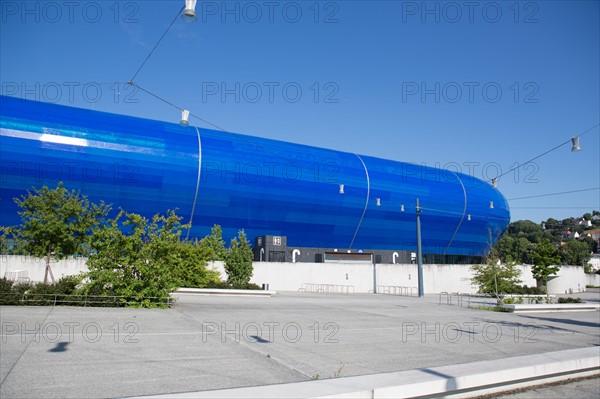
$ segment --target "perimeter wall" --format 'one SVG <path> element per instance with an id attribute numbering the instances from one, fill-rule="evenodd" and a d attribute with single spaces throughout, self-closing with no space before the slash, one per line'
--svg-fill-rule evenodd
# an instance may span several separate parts
<path id="1" fill-rule="evenodd" d="M 382 292 L 392 286 L 401 287 L 408 287 L 408 292 L 416 293 L 417 281 L 417 266 L 413 264 L 393 264 L 335 263 L 296 263 L 254 262 L 254 273 L 251 281 L 259 285 L 269 284 L 269 289 L 279 291 L 297 291 L 306 284 L 327 284 L 343 286 L 351 286 L 354 293 L 372 293 L 376 285 L 378 292 Z M 423 266 L 424 285 L 425 293 L 454 292 L 475 293 L 476 289 L 470 285 L 471 270 L 469 265 L 445 265 L 427 264 Z M 0 277 L 19 275 L 28 277 L 31 281 L 38 282 L 44 280 L 45 263 L 43 259 L 16 255 L 1 255 L 0 260 Z M 590 282 L 581 266 L 562 266 L 557 276 L 549 281 L 549 292 L 555 294 L 582 292 Z M 50 263 L 55 278 L 87 271 L 86 258 L 78 257 Z M 536 282 L 531 273 L 531 265 L 520 265 L 522 282 L 528 286 L 535 286 Z M 220 271 L 222 279 L 226 278 L 222 262 L 214 262 L 210 267 Z"/>

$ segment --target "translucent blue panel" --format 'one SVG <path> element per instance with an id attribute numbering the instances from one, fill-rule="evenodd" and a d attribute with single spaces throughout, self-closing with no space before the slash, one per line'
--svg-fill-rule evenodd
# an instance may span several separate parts
<path id="1" fill-rule="evenodd" d="M 423 253 L 484 255 L 505 229 L 510 218 L 507 202 L 497 190 L 481 180 L 448 171 L 301 145 L 229 133 L 17 99 L 0 96 L 1 114 L 0 125 L 1 185 L 0 189 L 1 225 L 18 224 L 17 209 L 11 198 L 23 195 L 27 189 L 64 182 L 67 187 L 78 189 L 95 201 L 104 200 L 118 207 L 150 217 L 155 213 L 177 208 L 185 222 L 192 220 L 189 237 L 200 237 L 208 234 L 213 224 L 221 224 L 227 239 L 236 235 L 239 229 L 244 229 L 250 238 L 260 235 L 286 235 L 290 246 L 366 249 L 415 249 L 415 199 L 419 198 L 422 209 Z"/>

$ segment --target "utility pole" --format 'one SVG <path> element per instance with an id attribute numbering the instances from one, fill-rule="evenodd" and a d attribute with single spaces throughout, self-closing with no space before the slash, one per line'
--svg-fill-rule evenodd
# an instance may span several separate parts
<path id="1" fill-rule="evenodd" d="M 417 252 L 418 274 L 418 296 L 423 298 L 424 294 L 423 280 L 422 259 L 421 231 L 420 220 L 420 215 L 422 210 L 419 205 L 419 198 L 416 198 L 416 223 L 417 245 Z"/>

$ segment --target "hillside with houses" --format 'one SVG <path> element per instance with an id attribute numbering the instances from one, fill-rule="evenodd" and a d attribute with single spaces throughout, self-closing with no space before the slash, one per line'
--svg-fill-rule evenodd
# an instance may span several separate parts
<path id="1" fill-rule="evenodd" d="M 591 271 L 600 271 L 600 211 L 595 210 L 590 213 L 586 213 L 578 217 L 573 217 L 560 220 L 550 218 L 538 224 L 528 220 L 523 220 L 512 222 L 491 253 L 506 262 L 515 262 L 525 264 L 530 264 L 538 245 L 544 242 L 551 242 L 563 265 L 580 265 Z"/>

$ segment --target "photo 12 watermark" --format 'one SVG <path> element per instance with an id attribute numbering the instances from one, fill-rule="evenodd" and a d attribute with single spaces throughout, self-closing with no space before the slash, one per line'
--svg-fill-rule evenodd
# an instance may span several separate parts
<path id="1" fill-rule="evenodd" d="M 26 185 L 36 185 L 62 182 L 69 183 L 94 183 L 133 184 L 139 181 L 139 165 L 135 162 L 125 160 L 108 164 L 93 162 L 78 162 L 74 161 L 48 162 L 4 161 L 0 162 L 1 180 L 3 184 L 10 182 Z M 64 144 L 68 144 L 69 137 L 57 136 Z"/>
<path id="2" fill-rule="evenodd" d="M 3 1 L 0 4 L 1 23 L 43 23 L 48 24 L 67 23 L 71 24 L 80 23 L 86 23 L 95 24 L 103 22 L 111 22 L 117 24 L 133 24 L 139 22 L 139 3 L 132 1 L 30 1 L 26 0 L 20 1 Z"/>
<path id="3" fill-rule="evenodd" d="M 210 82 L 202 82 L 200 94 L 202 103 L 218 102 L 223 103 L 268 103 L 272 104 L 281 102 L 293 104 L 301 102 L 308 102 L 328 104 L 336 104 L 340 102 L 339 98 L 340 86 L 335 82 L 312 82 L 309 84 L 304 84 L 299 82 L 289 81 L 283 82 L 273 81 L 257 82 L 259 81 L 241 82 L 236 82 L 212 81 Z"/>
<path id="4" fill-rule="evenodd" d="M 245 323 L 237 322 L 233 323 L 221 322 L 203 322 L 201 330 L 202 334 L 202 343 L 209 343 L 243 342 L 252 343 L 270 343 L 283 342 L 291 344 L 295 344 L 301 342 L 311 342 L 317 344 L 332 344 L 339 343 L 338 335 L 340 328 L 338 324 L 334 322 L 330 322 L 320 323 L 316 321 L 309 325 L 303 325 L 297 322 L 292 321 L 288 322 L 249 322 Z"/>
<path id="5" fill-rule="evenodd" d="M 307 22 L 317 24 L 336 24 L 340 22 L 340 2 L 325 1 L 209 1 L 199 2 L 200 13 L 199 20 L 203 23 L 241 23 L 250 24 L 267 23 L 271 24 L 280 23 L 296 24 L 302 22 Z"/>
<path id="6" fill-rule="evenodd" d="M 139 102 L 138 94 L 139 90 L 136 86 L 121 82 L 77 82 L 73 81 L 69 82 L 27 82 L 5 81 L 0 84 L 0 95 L 15 97 L 25 100 L 30 100 L 50 103 L 73 104 L 82 103 L 95 104 L 103 102 L 134 104 Z"/>
<path id="7" fill-rule="evenodd" d="M 44 342 L 54 344 L 61 342 L 73 343 L 79 341 L 87 343 L 96 343 L 103 339 L 112 341 L 116 344 L 130 344 L 140 342 L 136 336 L 140 329 L 138 324 L 134 322 L 116 322 L 108 326 L 103 326 L 96 322 L 80 322 L 71 321 L 62 323 L 52 322 L 23 322 L 19 323 L 15 322 L 1 322 L 1 331 L 2 343 L 6 343 L 10 340 L 14 339 L 18 339 L 23 343 L 30 342 L 37 343 Z"/>
<path id="8" fill-rule="evenodd" d="M 451 81 L 447 82 L 403 81 L 401 85 L 401 99 L 402 103 L 458 103 L 464 104 L 483 103 L 495 104 L 501 102 L 509 102 L 527 104 L 536 104 L 540 102 L 539 96 L 540 88 L 538 84 L 532 81 L 503 83 L 494 81 L 481 82 L 475 81 Z"/>
<path id="9" fill-rule="evenodd" d="M 401 23 L 422 23 L 451 24 L 464 23 L 473 24 L 477 23 L 494 24 L 502 22 L 508 22 L 518 24 L 536 24 L 540 22 L 540 6 L 538 2 L 508 1 L 419 1 L 403 1 L 401 7 Z"/>
<path id="10" fill-rule="evenodd" d="M 418 163 L 403 163 L 392 171 L 404 182 L 415 180 L 442 182 L 455 182 L 459 179 L 461 179 L 460 175 L 465 175 L 471 179 L 478 179 L 488 183 L 492 183 L 492 179 L 497 179 L 496 184 L 500 183 L 501 179 L 511 180 L 514 183 L 535 184 L 540 182 L 538 175 L 540 168 L 538 163 L 534 162 L 529 162 L 522 164 L 517 162 L 503 166 L 501 163 L 493 161 L 483 163 L 478 161 L 465 161 L 461 162 L 452 161 L 443 163 L 439 161 L 429 165 L 425 162 Z"/>
<path id="11" fill-rule="evenodd" d="M 236 183 L 258 184 L 273 183 L 280 181 L 288 183 L 299 182 L 327 183 L 338 184 L 337 176 L 340 168 L 336 162 L 314 162 L 311 164 L 302 164 L 295 162 L 289 162 L 283 161 L 263 162 L 215 162 L 213 161 L 203 162 L 201 172 L 201 180 L 205 182 Z"/>
<path id="12" fill-rule="evenodd" d="M 539 341 L 534 336 L 539 332 L 539 328 L 534 324 L 527 324 L 505 325 L 498 323 L 462 322 L 435 323 L 417 322 L 403 322 L 401 326 L 401 337 L 402 343 L 412 343 L 416 342 L 425 343 L 447 343 L 451 344 L 466 343 L 474 343 L 477 341 L 494 344 L 503 340 L 509 340 L 515 343 L 536 343 Z"/>

